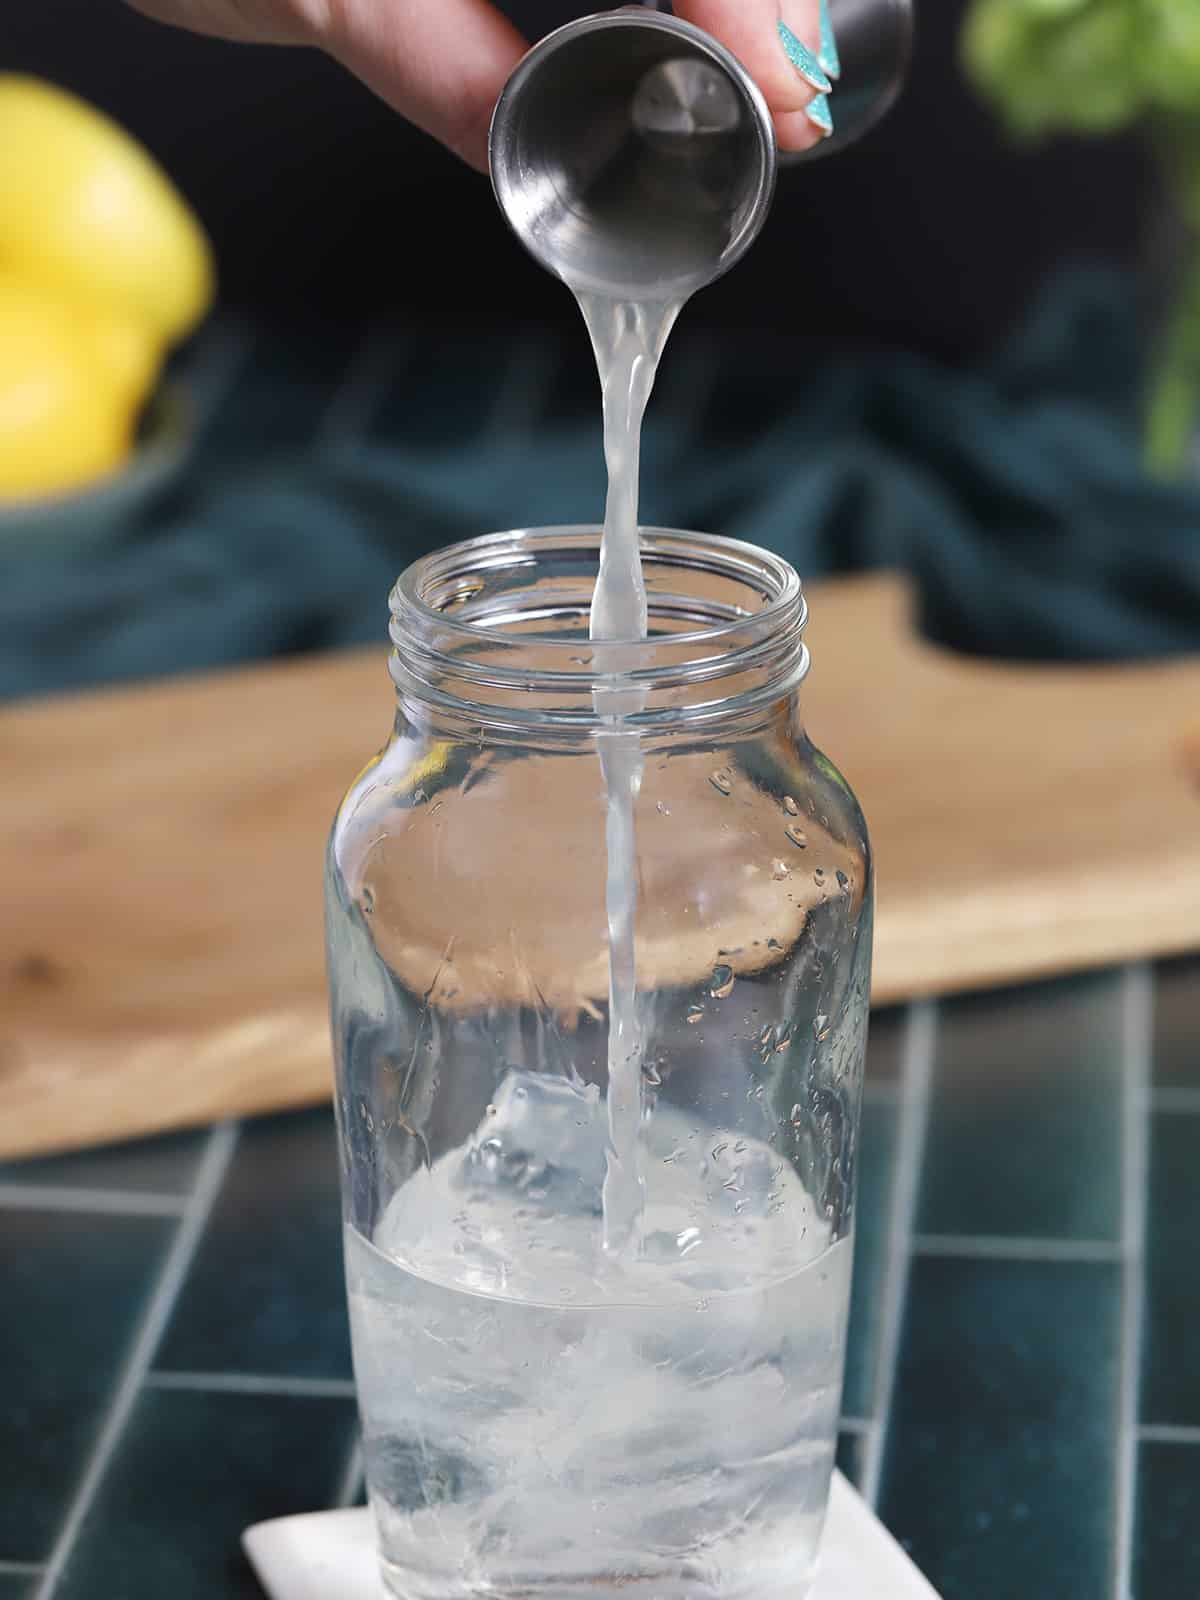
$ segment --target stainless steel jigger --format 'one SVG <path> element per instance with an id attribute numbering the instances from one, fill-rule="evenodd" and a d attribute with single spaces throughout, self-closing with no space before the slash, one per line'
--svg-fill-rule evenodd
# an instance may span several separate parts
<path id="1" fill-rule="evenodd" d="M 629 6 L 569 23 L 540 41 L 516 68 L 497 104 L 491 131 L 490 157 L 493 185 L 502 210 L 519 238 L 541 264 L 576 290 L 627 300 L 681 300 L 727 272 L 752 244 L 770 211 L 778 156 L 771 117 L 760 91 L 735 56 L 706 33 L 654 7 Z M 839 151 L 873 126 L 895 100 L 906 71 L 911 40 L 912 0 L 830 0 L 843 66 L 834 104 L 837 131 L 803 160 Z"/>
<path id="2" fill-rule="evenodd" d="M 638 6 L 572 21 L 544 39 L 519 64 L 498 101 L 491 129 L 491 171 L 497 198 L 514 231 L 540 263 L 575 289 L 630 301 L 683 299 L 727 271 L 750 246 L 769 212 L 776 177 L 776 147 L 770 114 L 760 91 L 733 55 L 705 32 L 668 15 Z"/>

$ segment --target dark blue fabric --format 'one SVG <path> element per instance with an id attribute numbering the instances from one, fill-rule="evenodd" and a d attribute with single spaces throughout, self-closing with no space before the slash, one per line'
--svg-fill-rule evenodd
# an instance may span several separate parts
<path id="1" fill-rule="evenodd" d="M 925 630 L 944 644 L 985 654 L 1054 658 L 1130 658 L 1200 649 L 1200 487 L 1149 483 L 1140 471 L 1135 416 L 1139 361 L 1131 292 L 1113 276 L 1075 273 L 1054 284 L 1021 336 L 988 370 L 954 373 L 897 354 L 835 360 L 818 374 L 759 376 L 753 355 L 734 346 L 717 353 L 713 403 L 700 424 L 661 406 L 649 424 L 644 467 L 644 521 L 709 529 L 758 542 L 787 555 L 805 576 L 888 566 L 912 572 L 920 588 Z M 169 499 L 109 547 L 64 563 L 0 553 L 0 694 L 20 695 L 384 639 L 387 591 L 406 562 L 438 545 L 493 528 L 595 518 L 602 488 L 597 406 L 508 428 L 494 427 L 466 440 L 445 439 L 405 448 L 404 433 L 317 455 L 305 440 L 227 469 L 204 450 Z M 748 432 L 743 407 L 723 396 L 748 392 L 761 422 Z M 483 381 L 464 364 L 463 390 Z"/>

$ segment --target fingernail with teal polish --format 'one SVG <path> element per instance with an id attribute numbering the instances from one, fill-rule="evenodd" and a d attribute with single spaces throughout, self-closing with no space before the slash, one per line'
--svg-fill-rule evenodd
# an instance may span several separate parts
<path id="1" fill-rule="evenodd" d="M 819 93 L 828 93 L 832 88 L 832 83 L 822 68 L 817 58 L 782 20 L 779 24 L 779 34 L 788 59 L 808 85 Z"/>
<path id="2" fill-rule="evenodd" d="M 820 15 L 821 40 L 819 54 L 819 63 L 829 78 L 835 80 L 840 77 L 841 69 L 840 58 L 830 12 L 830 0 L 821 0 Z"/>
<path id="3" fill-rule="evenodd" d="M 831 136 L 834 130 L 834 121 L 828 98 L 825 94 L 820 94 L 813 99 L 805 109 L 806 115 L 811 124 L 822 132 L 825 137 Z"/>

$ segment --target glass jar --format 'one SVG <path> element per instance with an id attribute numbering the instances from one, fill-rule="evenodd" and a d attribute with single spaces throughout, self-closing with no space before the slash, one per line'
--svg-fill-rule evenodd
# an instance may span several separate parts
<path id="1" fill-rule="evenodd" d="M 873 878 L 864 821 L 849 786 L 804 734 L 798 690 L 808 665 L 801 584 L 785 561 L 732 540 L 648 529 L 643 536 L 651 638 L 636 644 L 591 644 L 587 617 L 600 553 L 596 529 L 556 529 L 482 537 L 419 562 L 391 597 L 397 714 L 391 739 L 352 785 L 334 825 L 328 858 L 328 941 L 351 1318 L 369 1486 L 388 1584 L 409 1600 L 475 1595 L 571 1597 L 630 1585 L 660 1596 L 802 1596 L 815 1558 L 832 1471 L 849 1298 L 857 1138 L 869 993 Z M 631 1238 L 612 1248 L 602 1216 L 610 1147 L 608 1092 L 609 941 L 603 741 L 636 747 L 636 1012 L 642 1047 L 635 1141 L 642 1207 Z"/>

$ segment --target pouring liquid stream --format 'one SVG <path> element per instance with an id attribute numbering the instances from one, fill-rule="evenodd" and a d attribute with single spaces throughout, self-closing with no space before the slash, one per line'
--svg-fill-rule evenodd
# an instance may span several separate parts
<path id="1" fill-rule="evenodd" d="M 639 734 L 627 728 L 625 718 L 643 708 L 643 695 L 633 688 L 596 690 L 595 707 L 604 724 L 598 748 L 607 794 L 606 842 L 607 856 L 606 908 L 609 942 L 608 1129 L 607 1168 L 602 1194 L 604 1250 L 611 1255 L 635 1256 L 640 1248 L 645 1186 L 640 1169 L 639 1142 L 642 1118 L 644 1041 L 638 1013 L 635 932 L 638 890 L 635 809 L 644 771 Z M 639 486 L 642 425 L 662 352 L 681 308 L 681 302 L 632 303 L 581 293 L 577 297 L 593 342 L 602 390 L 608 492 L 599 571 L 590 618 L 591 641 L 635 644 L 648 638 L 648 606 L 639 542 Z M 632 648 L 626 660 L 614 651 L 616 670 L 635 667 L 638 651 Z"/>

